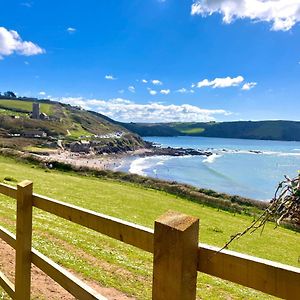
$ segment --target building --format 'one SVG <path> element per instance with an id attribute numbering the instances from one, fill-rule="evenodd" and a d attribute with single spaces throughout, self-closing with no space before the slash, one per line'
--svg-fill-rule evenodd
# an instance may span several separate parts
<path id="1" fill-rule="evenodd" d="M 27 138 L 43 138 L 47 137 L 47 133 L 43 131 L 37 130 L 27 130 L 29 131 L 25 131 L 22 133 L 22 137 L 23 136 Z"/>
<path id="2" fill-rule="evenodd" d="M 84 153 L 89 153 L 91 149 L 91 146 L 89 142 L 87 141 L 77 141 L 70 144 L 70 150 L 71 152 Z"/>
<path id="3" fill-rule="evenodd" d="M 42 120 L 49 120 L 49 116 L 48 118 L 47 114 L 43 113 L 40 113 L 39 118 Z"/>
<path id="4" fill-rule="evenodd" d="M 33 102 L 32 107 L 32 119 L 39 119 L 40 117 L 40 107 L 39 103 Z"/>

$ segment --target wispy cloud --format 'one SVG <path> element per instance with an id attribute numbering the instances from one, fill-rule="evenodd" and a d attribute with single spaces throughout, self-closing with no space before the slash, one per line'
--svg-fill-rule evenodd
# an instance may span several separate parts
<path id="1" fill-rule="evenodd" d="M 147 83 L 149 82 L 145 79 L 142 79 L 141 82 L 143 83 Z"/>
<path id="2" fill-rule="evenodd" d="M 244 90 L 249 90 L 255 87 L 257 84 L 256 82 L 247 82 L 249 83 L 245 83 L 242 87 L 241 89 Z"/>
<path id="3" fill-rule="evenodd" d="M 300 0 L 240 0 L 236 1 L 230 0 L 195 0 L 191 7 L 191 15 L 200 15 L 204 17 L 217 13 L 223 15 L 223 22 L 228 24 L 232 23 L 236 19 L 243 19 L 247 18 L 254 21 L 263 21 L 272 23 L 271 29 L 275 31 L 288 31 L 300 21 Z"/>
<path id="4" fill-rule="evenodd" d="M 23 41 L 19 34 L 15 31 L 13 30 L 9 30 L 3 27 L 0 27 L 0 59 L 3 59 L 4 56 L 8 56 L 13 54 L 15 53 L 20 55 L 29 56 L 41 54 L 46 53 L 44 52 L 46 51 L 36 44 L 30 41 Z"/>
<path id="5" fill-rule="evenodd" d="M 40 94 L 38 95 L 45 96 L 46 94 L 46 92 L 42 91 L 38 93 Z"/>
<path id="6" fill-rule="evenodd" d="M 194 93 L 194 90 L 192 89 L 181 88 L 181 89 L 176 90 L 177 93 L 186 94 L 190 93 Z"/>
<path id="7" fill-rule="evenodd" d="M 159 91 L 161 92 L 160 93 L 164 95 L 166 95 L 170 94 L 171 90 L 170 92 L 170 89 L 163 89 Z"/>
<path id="8" fill-rule="evenodd" d="M 77 29 L 73 27 L 68 27 L 67 30 L 67 32 L 71 34 L 76 32 Z"/>
<path id="9" fill-rule="evenodd" d="M 129 86 L 128 89 L 130 92 L 135 93 L 135 87 L 133 86 Z"/>
<path id="10" fill-rule="evenodd" d="M 105 77 L 103 77 L 107 80 L 116 80 L 117 78 L 112 75 L 105 75 Z"/>
<path id="11" fill-rule="evenodd" d="M 151 81 L 153 83 L 151 84 L 157 85 L 161 85 L 164 83 L 162 81 L 155 79 Z"/>
<path id="12" fill-rule="evenodd" d="M 24 2 L 20 3 L 21 5 L 25 7 L 30 8 L 33 6 L 33 2 L 29 1 L 31 2 L 27 1 L 29 2 Z"/>
<path id="13" fill-rule="evenodd" d="M 193 84 L 192 87 L 195 86 L 199 88 L 205 87 L 220 88 L 225 88 L 229 87 L 236 86 L 240 85 L 244 80 L 243 76 L 238 76 L 233 78 L 229 77 L 221 78 L 216 78 L 213 80 L 204 79 L 196 84 Z"/>
<path id="14" fill-rule="evenodd" d="M 195 106 L 187 104 L 179 105 L 166 105 L 155 102 L 144 104 L 139 104 L 126 99 L 117 98 L 106 100 L 90 99 L 66 97 L 58 99 L 59 101 L 73 105 L 77 105 L 87 109 L 94 110 L 116 120 L 126 122 L 197 122 L 216 121 L 215 116 L 220 115 L 226 116 L 232 113 L 222 109 L 205 109 Z"/>

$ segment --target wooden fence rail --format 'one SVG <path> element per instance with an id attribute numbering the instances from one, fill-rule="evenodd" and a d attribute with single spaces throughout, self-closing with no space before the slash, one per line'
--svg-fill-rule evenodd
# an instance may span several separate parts
<path id="1" fill-rule="evenodd" d="M 66 270 L 42 254 L 31 246 L 32 232 L 32 207 L 37 208 L 88 228 L 146 251 L 154 254 L 152 300 L 191 300 L 196 298 L 196 283 L 198 271 L 240 284 L 279 297 L 287 299 L 300 299 L 300 269 L 266 260 L 226 250 L 219 252 L 219 248 L 198 243 L 199 219 L 178 213 L 168 212 L 155 221 L 154 230 L 125 221 L 32 193 L 32 182 L 24 181 L 15 188 L 8 185 L 0 184 L 0 193 L 17 200 L 16 236 L 0 225 L 0 238 L 16 250 L 15 282 L 13 283 L 0 271 L 0 285 L 12 299 L 21 300 L 30 300 L 30 294 L 31 262 L 39 268 L 78 299 L 106 299 Z"/>

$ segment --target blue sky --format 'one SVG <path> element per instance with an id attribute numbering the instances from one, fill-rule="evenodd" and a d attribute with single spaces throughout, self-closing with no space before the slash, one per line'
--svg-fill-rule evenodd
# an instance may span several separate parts
<path id="1" fill-rule="evenodd" d="M 54 99 L 96 110 L 120 121 L 209 121 L 285 119 L 300 120 L 300 25 L 300 0 L 263 0 L 190 0 L 122 0 L 108 1 L 104 0 L 50 1 L 2 0 L 1 4 L 0 23 L 0 91 L 12 90 L 21 95 Z"/>

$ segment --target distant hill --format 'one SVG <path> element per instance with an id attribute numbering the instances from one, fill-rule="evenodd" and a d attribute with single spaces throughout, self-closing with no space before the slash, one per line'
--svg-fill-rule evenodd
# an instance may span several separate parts
<path id="1" fill-rule="evenodd" d="M 280 120 L 276 121 L 246 121 L 224 122 L 209 122 L 173 123 L 120 123 L 129 130 L 143 136 L 196 136 L 213 137 L 228 138 L 251 139 L 278 140 L 291 141 L 300 141 L 300 122 L 294 121 L 283 121 Z"/>
<path id="2" fill-rule="evenodd" d="M 3 99 L 3 96 L 0 100 L 0 135 L 2 138 L 21 135 L 28 132 L 35 130 L 41 131 L 46 133 L 48 138 L 57 139 L 62 139 L 70 142 L 78 140 L 87 140 L 105 136 L 105 138 L 102 138 L 103 143 L 109 144 L 113 147 L 116 143 L 119 147 L 125 146 L 129 148 L 144 146 L 144 143 L 140 137 L 104 115 L 94 112 L 84 110 L 79 107 L 75 107 L 70 105 L 48 100 L 41 100 L 26 98 Z M 35 119 L 31 118 L 32 106 L 34 102 L 38 102 L 40 107 L 40 111 L 42 119 Z M 121 137 L 115 138 L 116 135 L 121 135 Z"/>

